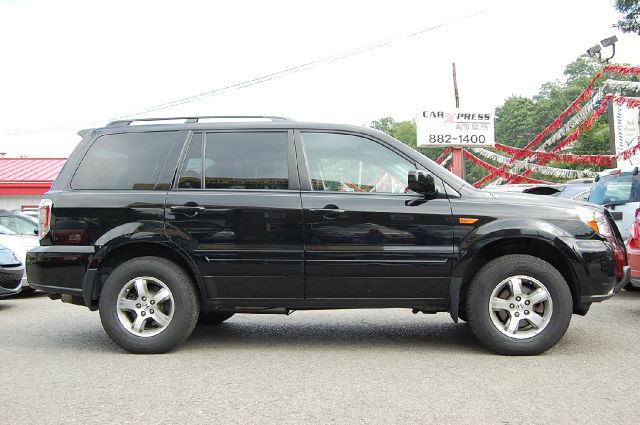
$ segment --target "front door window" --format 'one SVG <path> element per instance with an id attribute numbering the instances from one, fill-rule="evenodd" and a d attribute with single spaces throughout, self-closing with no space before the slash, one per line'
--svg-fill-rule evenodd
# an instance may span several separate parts
<path id="1" fill-rule="evenodd" d="M 301 137 L 311 181 L 312 190 L 330 192 L 334 191 L 345 192 L 406 193 L 408 189 L 407 177 L 410 170 L 416 170 L 414 165 L 389 149 L 372 140 L 356 136 L 344 134 L 320 133 L 302 133 Z"/>

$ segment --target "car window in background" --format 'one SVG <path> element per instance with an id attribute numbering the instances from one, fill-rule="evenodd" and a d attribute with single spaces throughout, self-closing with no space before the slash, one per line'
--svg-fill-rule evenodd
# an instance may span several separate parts
<path id="1" fill-rule="evenodd" d="M 0 234 L 10 235 L 14 235 L 17 233 L 1 225 L 0 226 Z"/>
<path id="2" fill-rule="evenodd" d="M 312 190 L 317 191 L 396 193 L 406 193 L 408 189 L 408 171 L 417 169 L 414 165 L 397 154 L 373 140 L 357 136 L 344 134 L 318 133 L 304 132 L 301 137 L 311 181 Z"/>
<path id="3" fill-rule="evenodd" d="M 34 235 L 34 231 L 37 229 L 37 225 L 27 219 L 22 218 L 14 216 L 0 216 L 0 225 L 18 234 L 29 235 Z"/>
<path id="4" fill-rule="evenodd" d="M 603 176 L 593 185 L 588 201 L 592 203 L 604 205 L 611 204 L 621 204 L 629 202 L 640 202 L 640 176 L 635 176 L 630 172 L 616 174 Z"/>

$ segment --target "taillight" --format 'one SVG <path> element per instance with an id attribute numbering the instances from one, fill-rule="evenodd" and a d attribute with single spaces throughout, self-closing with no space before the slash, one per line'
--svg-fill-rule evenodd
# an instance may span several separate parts
<path id="1" fill-rule="evenodd" d="M 39 207 L 39 239 L 43 239 L 50 229 L 51 221 L 51 212 L 53 201 L 45 198 L 40 201 Z"/>
<path id="2" fill-rule="evenodd" d="M 635 218 L 634 222 L 632 222 L 630 236 L 627 242 L 627 247 L 635 249 L 640 249 L 640 208 L 636 209 Z"/>
<path id="3" fill-rule="evenodd" d="M 614 250 L 616 270 L 616 277 L 618 280 L 622 278 L 624 273 L 624 267 L 627 263 L 626 253 L 624 249 L 616 243 L 614 243 Z"/>

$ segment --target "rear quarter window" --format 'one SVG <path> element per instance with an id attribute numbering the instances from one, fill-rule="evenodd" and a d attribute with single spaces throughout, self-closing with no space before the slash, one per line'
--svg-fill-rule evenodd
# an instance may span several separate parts
<path id="1" fill-rule="evenodd" d="M 76 189 L 137 190 L 151 190 L 158 186 L 163 186 L 171 182 L 158 182 L 158 177 L 171 148 L 176 143 L 182 143 L 186 136 L 185 132 L 175 131 L 165 132 L 131 133 L 104 135 L 96 139 L 79 165 L 71 182 L 71 188 Z"/>

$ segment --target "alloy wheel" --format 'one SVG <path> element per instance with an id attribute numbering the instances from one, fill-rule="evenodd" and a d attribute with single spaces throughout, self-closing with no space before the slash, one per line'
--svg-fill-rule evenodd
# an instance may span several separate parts
<path id="1" fill-rule="evenodd" d="M 534 337 L 544 330 L 549 323 L 553 312 L 553 301 L 547 288 L 538 280 L 532 277 L 522 275 L 510 276 L 498 284 L 491 293 L 488 309 L 493 325 L 503 334 L 511 338 L 522 339 Z"/>

